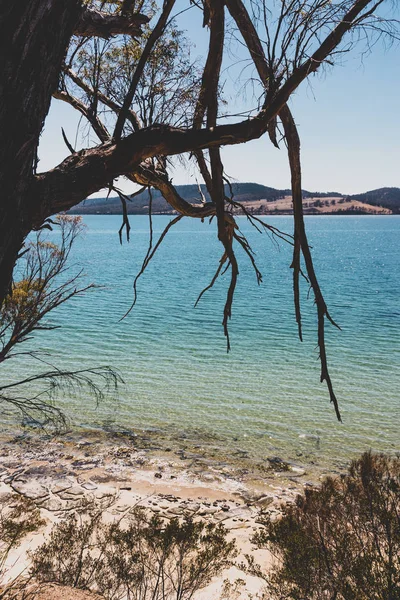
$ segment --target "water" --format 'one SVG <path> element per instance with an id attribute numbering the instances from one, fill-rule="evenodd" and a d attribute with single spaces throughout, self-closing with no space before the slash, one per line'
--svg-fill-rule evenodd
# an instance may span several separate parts
<path id="1" fill-rule="evenodd" d="M 210 282 L 222 252 L 216 239 L 215 225 L 183 219 L 168 234 L 144 276 L 138 282 L 138 303 L 126 319 L 119 321 L 131 304 L 133 279 L 146 253 L 149 233 L 147 217 L 132 216 L 131 243 L 120 246 L 117 233 L 122 219 L 117 216 L 84 216 L 88 231 L 76 244 L 72 263 L 83 266 L 88 280 L 104 286 L 60 308 L 50 319 L 63 328 L 39 333 L 34 344 L 52 355 L 52 363 L 69 368 L 107 364 L 119 370 L 125 382 L 116 395 L 110 395 L 98 407 L 89 395 L 64 394 L 58 401 L 76 427 L 157 432 L 170 446 L 184 439 L 212 446 L 232 458 L 244 449 L 257 462 L 272 454 L 303 462 L 313 462 L 324 467 L 338 465 L 365 450 L 400 451 L 399 427 L 400 421 L 400 266 L 399 261 L 400 217 L 346 216 L 307 217 L 306 223 L 318 275 L 331 313 L 343 330 L 327 326 L 327 347 L 331 373 L 343 416 L 343 424 L 337 423 L 325 385 L 319 383 L 319 366 L 316 345 L 316 317 L 312 297 L 307 300 L 308 284 L 302 283 L 304 342 L 298 341 L 292 297 L 291 248 L 280 241 L 278 245 L 260 234 L 242 217 L 238 223 L 256 251 L 256 259 L 265 279 L 259 288 L 247 257 L 239 251 L 240 274 L 230 327 L 232 350 L 228 355 L 221 325 L 225 293 L 229 281 L 226 274 L 194 309 L 193 305 L 200 291 Z M 2 367 L 2 379 L 13 379 L 21 375 L 21 361 L 14 360 Z M 284 231 L 292 231 L 292 217 L 269 217 L 270 223 Z M 159 235 L 171 217 L 154 216 L 155 236 Z M 4 416 L 3 432 L 12 425 Z"/>

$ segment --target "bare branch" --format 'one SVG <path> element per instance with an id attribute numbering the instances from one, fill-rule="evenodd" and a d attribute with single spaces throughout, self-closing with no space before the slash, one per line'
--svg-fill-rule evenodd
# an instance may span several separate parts
<path id="1" fill-rule="evenodd" d="M 140 277 L 142 276 L 164 239 L 170 229 L 183 218 L 183 215 L 179 215 L 169 222 L 160 236 L 156 244 L 151 252 L 147 252 L 146 256 L 143 262 L 140 270 L 136 276 L 134 282 L 133 287 L 134 295 L 132 303 L 127 312 L 123 316 L 120 320 L 123 320 L 131 311 L 135 305 L 137 300 L 137 283 Z"/>
<path id="2" fill-rule="evenodd" d="M 56 90 L 53 94 L 54 98 L 61 100 L 67 103 L 77 110 L 87 119 L 102 142 L 105 142 L 109 140 L 109 134 L 106 128 L 102 122 L 99 118 L 94 112 L 90 110 L 90 107 L 84 104 L 79 100 L 68 93 L 64 91 Z"/>
<path id="3" fill-rule="evenodd" d="M 85 9 L 75 27 L 74 34 L 87 37 L 101 37 L 107 39 L 112 36 L 120 34 L 127 34 L 136 37 L 142 35 L 142 31 L 141 26 L 147 23 L 150 19 L 146 16 L 141 14 L 135 14 L 127 16 L 103 13 L 99 11 L 90 9 Z"/>
<path id="4" fill-rule="evenodd" d="M 148 40 L 139 60 L 128 91 L 125 97 L 121 112 L 118 117 L 113 137 L 114 140 L 119 140 L 122 134 L 124 124 L 134 96 L 137 86 L 142 75 L 147 61 L 157 41 L 163 33 L 172 9 L 175 3 L 175 0 L 166 0 L 164 3 L 162 13 Z"/>
<path id="5" fill-rule="evenodd" d="M 326 381 L 331 401 L 334 406 L 337 418 L 341 422 L 341 416 L 337 400 L 333 387 L 328 368 L 325 341 L 325 318 L 340 329 L 330 315 L 317 279 L 305 229 L 303 214 L 302 202 L 300 158 L 300 141 L 294 121 L 289 109 L 285 107 L 280 114 L 288 147 L 289 159 L 292 177 L 292 186 L 293 204 L 295 219 L 295 242 L 293 260 L 295 304 L 296 308 L 296 318 L 299 328 L 299 335 L 301 336 L 300 302 L 299 295 L 300 255 L 300 246 L 303 254 L 307 272 L 314 294 L 318 318 L 318 338 L 319 356 L 321 363 L 321 382 Z"/>
<path id="6" fill-rule="evenodd" d="M 80 88 L 90 97 L 92 97 L 96 94 L 99 101 L 113 111 L 117 116 L 120 112 L 122 107 L 121 106 L 99 90 L 94 91 L 94 89 L 89 85 L 69 67 L 65 66 L 63 70 L 64 74 L 66 75 Z M 141 124 L 137 114 L 133 110 L 129 109 L 127 112 L 126 117 L 132 125 L 134 130 L 137 131 L 141 128 Z"/>

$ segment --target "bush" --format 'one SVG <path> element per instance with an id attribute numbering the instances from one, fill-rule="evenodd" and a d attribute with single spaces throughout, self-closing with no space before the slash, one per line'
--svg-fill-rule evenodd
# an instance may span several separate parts
<path id="1" fill-rule="evenodd" d="M 19 577 L 4 584 L 7 574 L 7 560 L 11 552 L 18 547 L 25 536 L 41 527 L 44 523 L 40 516 L 40 512 L 30 500 L 16 494 L 3 494 L 0 499 L 0 600 L 10 600 L 17 596 L 20 600 L 27 596 L 26 589 L 29 582 L 23 577 Z"/>
<path id="2" fill-rule="evenodd" d="M 400 600 L 400 459 L 367 453 L 352 463 L 347 474 L 341 478 L 327 478 L 319 489 L 307 489 L 304 496 L 299 496 L 295 504 L 289 504 L 284 507 L 282 518 L 274 522 L 265 516 L 263 524 L 265 528 L 255 535 L 254 542 L 260 547 L 268 547 L 278 559 L 276 567 L 266 575 L 250 558 L 248 570 L 266 579 L 266 598 L 290 598 L 296 600 Z"/>
<path id="3" fill-rule="evenodd" d="M 54 527 L 49 540 L 33 554 L 32 576 L 42 582 L 52 582 L 83 589 L 91 589 L 100 593 L 108 600 L 118 600 L 125 597 L 131 600 L 166 600 L 170 599 L 189 600 L 195 592 L 208 584 L 211 579 L 229 565 L 234 555 L 234 542 L 227 542 L 225 530 L 222 525 L 206 524 L 187 519 L 180 523 L 177 518 L 165 523 L 158 517 L 147 518 L 143 511 L 137 510 L 123 527 L 120 522 L 105 525 L 99 513 L 72 515 Z"/>

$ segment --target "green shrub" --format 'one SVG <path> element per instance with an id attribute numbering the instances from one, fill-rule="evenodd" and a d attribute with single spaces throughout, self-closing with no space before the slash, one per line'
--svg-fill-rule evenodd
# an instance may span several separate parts
<path id="1" fill-rule="evenodd" d="M 42 582 L 53 582 L 78 588 L 98 591 L 108 600 L 117 600 L 124 598 L 131 600 L 190 600 L 194 593 L 209 583 L 211 579 L 229 565 L 234 555 L 234 543 L 226 541 L 226 532 L 222 525 L 205 524 L 188 519 L 180 522 L 177 518 L 165 523 L 158 517 L 147 518 L 143 511 L 138 510 L 131 515 L 127 523 L 116 522 L 112 524 L 104 524 L 100 513 L 72 515 L 54 527 L 48 542 L 41 546 L 33 555 L 32 576 Z"/>
<path id="2" fill-rule="evenodd" d="M 367 453 L 352 463 L 347 474 L 341 478 L 327 478 L 319 489 L 308 489 L 303 496 L 299 496 L 295 504 L 289 504 L 284 507 L 282 518 L 273 522 L 266 516 L 263 522 L 264 528 L 256 534 L 253 541 L 260 547 L 268 547 L 277 558 L 277 565 L 269 573 L 265 572 L 249 558 L 248 571 L 266 578 L 266 598 L 290 598 L 296 600 L 400 600 L 400 459 Z"/>

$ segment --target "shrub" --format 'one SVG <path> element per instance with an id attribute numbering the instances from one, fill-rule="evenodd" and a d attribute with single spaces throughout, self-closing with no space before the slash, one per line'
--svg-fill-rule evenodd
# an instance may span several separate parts
<path id="1" fill-rule="evenodd" d="M 208 584 L 210 580 L 229 564 L 234 555 L 234 542 L 227 542 L 225 528 L 221 525 L 206 524 L 188 519 L 180 522 L 177 518 L 165 523 L 158 517 L 147 518 L 143 512 L 139 510 L 132 514 L 124 526 L 119 522 L 107 525 L 102 521 L 101 513 L 73 515 L 54 527 L 49 540 L 33 554 L 32 575 L 42 582 L 53 582 L 83 589 L 91 589 L 99 592 L 108 600 L 118 600 L 123 597 L 132 600 L 190 600 L 195 592 Z"/>
<path id="2" fill-rule="evenodd" d="M 327 478 L 319 489 L 308 489 L 303 496 L 299 496 L 295 504 L 289 504 L 283 507 L 283 517 L 273 523 L 267 516 L 263 520 L 264 529 L 255 535 L 254 542 L 260 547 L 268 547 L 278 559 L 276 567 L 267 575 L 250 558 L 248 569 L 254 574 L 263 576 L 267 582 L 266 593 L 268 598 L 284 598 L 316 600 L 400 600 L 400 459 L 366 453 L 361 458 L 352 463 L 347 474 L 341 478 Z"/>
<path id="3" fill-rule="evenodd" d="M 10 581 L 6 584 L 4 583 L 7 573 L 7 560 L 11 551 L 18 547 L 25 536 L 35 531 L 44 524 L 39 511 L 33 502 L 21 496 L 14 494 L 3 494 L 0 499 L 0 599 L 5 599 L 10 600 L 15 597 L 22 598 L 27 597 L 26 589 L 29 582 L 22 576 Z"/>

